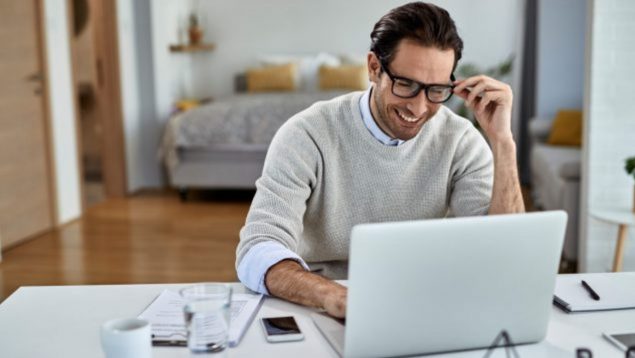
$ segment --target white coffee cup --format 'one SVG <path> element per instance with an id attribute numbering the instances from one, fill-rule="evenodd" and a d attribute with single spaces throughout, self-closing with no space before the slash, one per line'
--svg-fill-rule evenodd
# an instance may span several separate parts
<path id="1" fill-rule="evenodd" d="M 151 335 L 151 326 L 148 321 L 136 318 L 122 318 L 107 321 L 101 327 L 101 340 L 102 346 L 107 358 L 149 358 L 152 356 Z"/>

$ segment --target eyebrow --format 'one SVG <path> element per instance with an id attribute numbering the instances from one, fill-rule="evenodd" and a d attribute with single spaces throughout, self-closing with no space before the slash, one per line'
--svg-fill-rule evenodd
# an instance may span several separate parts
<path id="1" fill-rule="evenodd" d="M 390 70 L 389 70 L 387 65 L 382 64 L 381 65 L 387 73 L 396 79 L 400 79 L 405 80 L 427 86 L 454 86 L 451 82 L 452 81 L 453 81 L 452 77 L 454 77 L 453 72 L 450 77 L 450 83 L 435 83 L 437 82 L 429 83 L 423 82 L 406 77 L 398 75 L 397 75 Z"/>

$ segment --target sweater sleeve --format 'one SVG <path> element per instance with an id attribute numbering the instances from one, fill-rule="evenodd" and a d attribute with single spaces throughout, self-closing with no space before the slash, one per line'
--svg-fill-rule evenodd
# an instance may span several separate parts
<path id="1" fill-rule="evenodd" d="M 285 123 L 275 135 L 268 150 L 263 169 L 262 175 L 256 182 L 256 193 L 247 216 L 245 225 L 240 232 L 240 240 L 236 253 L 236 269 L 240 268 L 240 263 L 250 249 L 258 243 L 267 242 L 277 243 L 293 252 L 297 252 L 303 229 L 303 219 L 306 209 L 306 203 L 315 185 L 321 160 L 321 155 L 315 142 L 303 125 L 303 119 L 295 117 Z"/>
<path id="2" fill-rule="evenodd" d="M 264 281 L 266 274 L 270 267 L 281 261 L 290 259 L 299 263 L 307 270 L 309 269 L 306 263 L 296 254 L 277 242 L 271 241 L 264 241 L 252 246 L 244 255 L 237 268 L 237 274 L 240 281 L 247 287 L 254 291 L 268 295 L 269 294 Z"/>
<path id="3" fill-rule="evenodd" d="M 449 207 L 450 215 L 458 217 L 465 216 L 487 215 L 491 200 L 493 181 L 494 166 L 492 152 L 482 135 L 474 128 L 470 126 L 461 138 L 458 143 L 452 164 Z"/>

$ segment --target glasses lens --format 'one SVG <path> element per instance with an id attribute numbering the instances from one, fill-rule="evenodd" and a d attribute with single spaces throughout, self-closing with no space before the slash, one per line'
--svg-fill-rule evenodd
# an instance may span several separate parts
<path id="1" fill-rule="evenodd" d="M 438 86 L 430 86 L 427 91 L 427 98 L 432 102 L 437 103 L 441 103 L 447 101 L 451 97 L 452 93 L 452 87 L 448 86 Z"/>
<path id="2" fill-rule="evenodd" d="M 400 97 L 408 98 L 416 96 L 419 93 L 420 89 L 419 85 L 415 82 L 404 79 L 395 79 L 392 86 L 393 94 Z"/>

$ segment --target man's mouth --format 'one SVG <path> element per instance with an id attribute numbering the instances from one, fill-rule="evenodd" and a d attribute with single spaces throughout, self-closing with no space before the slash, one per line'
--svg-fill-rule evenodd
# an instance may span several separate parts
<path id="1" fill-rule="evenodd" d="M 418 121 L 420 118 L 415 117 L 411 117 L 396 109 L 395 110 L 395 111 L 399 118 L 400 118 L 405 121 L 410 123 L 414 123 Z"/>

